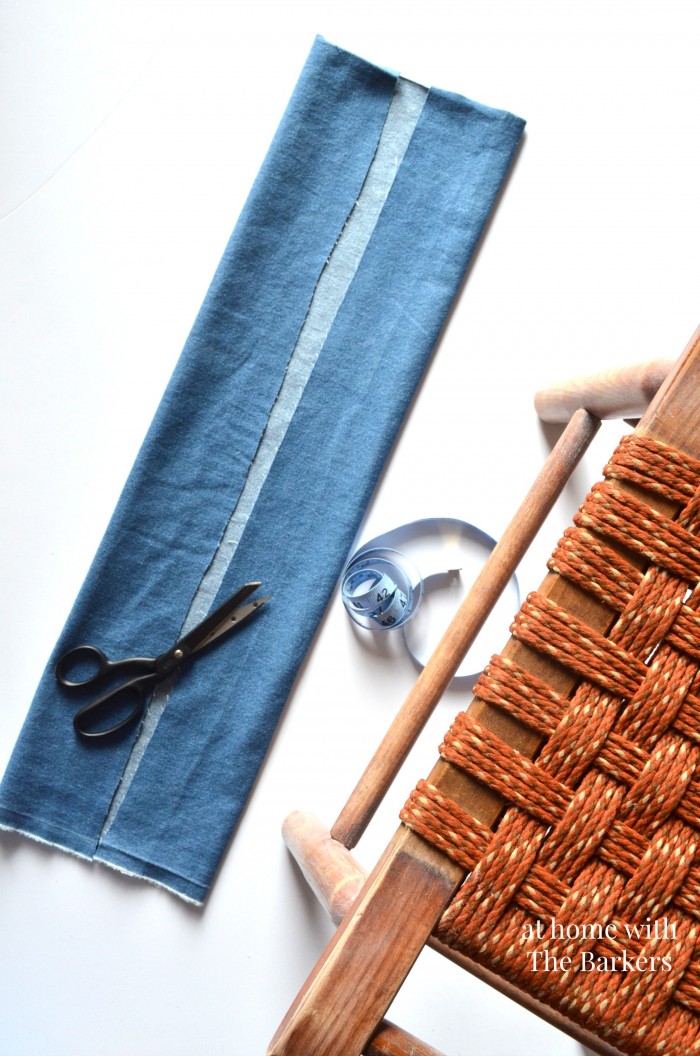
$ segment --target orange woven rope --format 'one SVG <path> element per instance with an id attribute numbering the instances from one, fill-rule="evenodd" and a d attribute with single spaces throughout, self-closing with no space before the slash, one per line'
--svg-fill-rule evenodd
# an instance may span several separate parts
<path id="1" fill-rule="evenodd" d="M 570 529 L 566 530 L 563 537 L 548 563 L 548 569 L 571 580 L 583 589 L 595 594 L 599 601 L 618 612 L 622 611 L 629 602 L 642 579 L 642 573 L 628 562 L 624 560 L 596 536 L 584 529 Z"/>
<path id="2" fill-rule="evenodd" d="M 601 687 L 617 694 L 633 695 L 646 675 L 645 665 L 611 641 L 588 628 L 584 623 L 547 598 L 532 592 L 526 600 L 515 619 L 511 632 L 515 637 L 583 676 L 587 675 Z"/>
<path id="3" fill-rule="evenodd" d="M 698 472 L 698 462 L 676 450 L 644 436 L 630 434 L 622 439 L 612 458 L 603 471 L 606 479 L 616 479 L 636 484 L 647 490 L 660 494 L 674 503 L 683 504 L 692 498 L 697 488 Z"/>
<path id="4" fill-rule="evenodd" d="M 543 682 L 511 661 L 499 656 L 494 656 L 479 679 L 479 698 L 509 711 L 512 715 L 531 728 L 542 734 L 549 735 L 555 730 L 566 709 L 567 700 Z"/>
<path id="5" fill-rule="evenodd" d="M 575 518 L 574 523 L 605 534 L 611 539 L 675 575 L 694 583 L 700 574 L 700 547 L 692 533 L 634 497 L 606 481 L 595 486 L 584 505 Z"/>
<path id="6" fill-rule="evenodd" d="M 477 959 L 632 1056 L 700 1051 L 700 687 L 694 687 L 700 666 L 700 539 L 700 462 L 655 441 L 633 435 L 624 439 L 550 559 L 551 571 L 570 580 L 609 608 L 616 621 L 606 638 L 545 596 L 531 593 L 513 622 L 512 633 L 519 640 L 580 678 L 570 701 L 506 657 L 494 657 L 475 687 L 475 696 L 506 712 L 541 736 L 543 744 L 534 763 L 466 713 L 458 715 L 440 747 L 443 758 L 499 794 L 506 807 L 493 833 L 434 787 L 420 782 L 401 813 L 403 822 L 462 866 L 468 874 L 439 925 L 439 938 Z M 674 522 L 619 486 L 623 481 L 684 506 Z M 649 563 L 642 571 L 619 553 L 620 547 Z"/>

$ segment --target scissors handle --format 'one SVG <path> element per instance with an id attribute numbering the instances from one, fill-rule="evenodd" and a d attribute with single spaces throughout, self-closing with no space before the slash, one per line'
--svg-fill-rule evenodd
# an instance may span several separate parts
<path id="1" fill-rule="evenodd" d="M 93 740 L 108 738 L 129 727 L 139 720 L 144 710 L 147 694 L 157 680 L 156 674 L 147 674 L 135 678 L 106 692 L 80 709 L 74 716 L 73 723 L 75 730 L 82 738 Z M 111 724 L 105 726 L 106 721 Z"/>
<path id="2" fill-rule="evenodd" d="M 100 683 L 113 674 L 123 670 L 130 670 L 132 674 L 137 670 L 152 671 L 156 665 L 153 659 L 136 657 L 118 661 L 111 661 L 101 649 L 92 645 L 81 645 L 70 649 L 61 655 L 55 666 L 55 676 L 59 684 L 67 688 L 87 686 Z"/>

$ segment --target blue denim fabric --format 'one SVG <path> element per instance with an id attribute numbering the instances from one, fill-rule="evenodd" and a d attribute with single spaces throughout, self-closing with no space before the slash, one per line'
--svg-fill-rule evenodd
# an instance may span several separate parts
<path id="1" fill-rule="evenodd" d="M 525 125 L 519 118 L 431 88 L 385 203 L 214 600 L 216 605 L 247 580 L 261 580 L 273 600 L 236 633 L 180 674 L 121 804 L 106 831 L 103 826 L 138 732 L 100 747 L 77 740 L 71 722 L 77 699 L 56 686 L 54 660 L 68 647 L 85 641 L 99 644 L 109 656 L 154 655 L 174 643 L 246 480 L 324 265 L 360 193 L 394 95 L 398 78 L 317 38 L 78 598 L 35 696 L 0 789 L 0 824 L 151 879 L 198 903 L 203 902 L 265 754 L 287 695 L 337 580 L 362 515 L 460 283 Z M 364 422 L 362 445 L 354 445 L 358 412 Z"/>

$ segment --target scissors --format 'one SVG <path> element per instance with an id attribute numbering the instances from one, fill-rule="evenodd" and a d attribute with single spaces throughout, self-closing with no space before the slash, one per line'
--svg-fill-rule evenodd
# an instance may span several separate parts
<path id="1" fill-rule="evenodd" d="M 59 658 L 55 668 L 55 676 L 61 686 L 72 689 L 111 682 L 122 672 L 127 680 L 115 685 L 83 707 L 74 715 L 73 726 L 80 737 L 93 741 L 112 736 L 135 723 L 142 715 L 150 689 L 165 679 L 187 660 L 221 637 L 231 632 L 269 600 L 269 596 L 244 602 L 262 583 L 252 582 L 243 586 L 231 597 L 165 652 L 154 658 L 134 657 L 112 662 L 101 649 L 92 645 L 81 645 L 70 649 Z M 85 677 L 75 677 L 87 665 L 92 669 Z M 106 728 L 105 721 L 112 721 Z"/>

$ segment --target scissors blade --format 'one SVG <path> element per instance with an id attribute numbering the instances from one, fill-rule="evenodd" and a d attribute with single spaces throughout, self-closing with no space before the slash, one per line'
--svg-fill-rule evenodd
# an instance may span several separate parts
<path id="1" fill-rule="evenodd" d="M 223 635 L 227 634 L 239 625 L 265 603 L 270 600 L 270 596 L 266 596 L 250 602 L 237 608 L 197 646 L 195 651 L 203 649 Z"/>
<path id="2" fill-rule="evenodd" d="M 182 652 L 185 657 L 191 655 L 216 638 L 237 626 L 240 622 L 268 598 L 242 606 L 250 595 L 261 586 L 261 582 L 252 582 L 244 585 L 220 606 L 177 642 L 172 651 L 177 650 Z M 242 608 L 251 611 L 246 611 L 244 616 L 240 615 Z"/>

